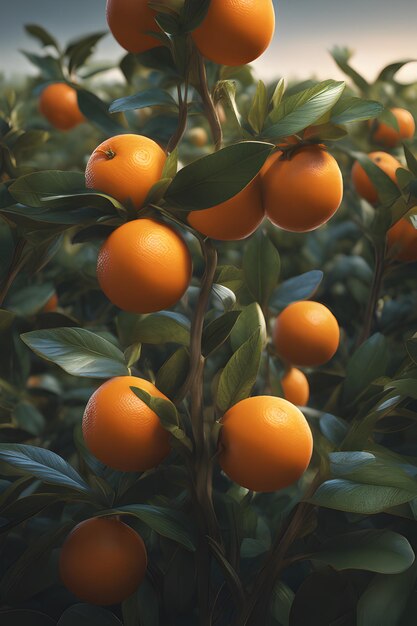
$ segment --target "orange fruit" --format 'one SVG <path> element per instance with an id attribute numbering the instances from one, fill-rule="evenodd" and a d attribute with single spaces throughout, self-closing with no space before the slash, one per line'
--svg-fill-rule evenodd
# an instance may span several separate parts
<path id="1" fill-rule="evenodd" d="M 394 147 L 400 143 L 403 139 L 407 139 L 413 137 L 415 130 L 415 122 L 411 113 L 407 110 L 402 108 L 395 107 L 390 109 L 391 113 L 395 116 L 399 127 L 399 131 L 382 122 L 376 121 L 376 127 L 372 134 L 372 137 L 375 142 L 387 147 Z"/>
<path id="2" fill-rule="evenodd" d="M 147 565 L 147 554 L 143 539 L 130 527 L 117 519 L 101 517 L 89 519 L 78 524 L 68 536 L 61 549 L 59 565 L 62 582 L 69 590 L 81 600 L 96 605 L 110 605 L 122 602 L 135 592 L 145 576 Z"/>
<path id="3" fill-rule="evenodd" d="M 71 129 L 85 121 L 85 119 L 79 108 L 78 104 L 77 91 L 72 87 L 65 83 L 54 83 L 47 86 L 41 93 L 39 103 L 39 109 L 41 114 L 48 120 L 51 125 L 60 130 L 66 131 Z"/>
<path id="4" fill-rule="evenodd" d="M 196 230 L 205 235 L 214 239 L 226 241 L 241 240 L 251 235 L 264 219 L 264 211 L 262 199 L 262 190 L 259 176 L 257 176 L 240 193 L 228 200 L 211 208 L 192 212 L 188 216 L 188 222 Z"/>
<path id="5" fill-rule="evenodd" d="M 305 417 L 298 408 L 285 399 L 268 396 L 257 396 L 240 401 L 229 409 L 221 420 L 220 448 L 219 463 L 224 472 L 236 483 L 248 489 L 259 492 L 271 492 L 287 487 L 299 479 L 308 466 L 311 458 L 313 443 L 311 431 Z"/>
<path id="6" fill-rule="evenodd" d="M 202 22 L 192 34 L 193 39 L 200 52 L 208 59 L 218 64 L 232 66 L 237 66 L 249 63 L 258 58 L 268 47 L 274 34 L 275 24 L 275 14 L 272 0 L 211 0 L 207 14 Z"/>
<path id="7" fill-rule="evenodd" d="M 269 157 L 261 171 L 264 203 L 267 216 L 271 222 L 285 230 L 296 232 L 305 232 L 313 230 L 327 222 L 334 214 L 340 206 L 343 195 L 343 182 L 342 175 L 336 160 L 323 147 L 313 146 L 308 146 L 297 150 L 286 158 L 280 150 Z"/>
<path id="8" fill-rule="evenodd" d="M 202 127 L 193 127 L 188 132 L 188 138 L 193 145 L 201 148 L 207 145 L 209 140 L 207 131 Z"/>
<path id="9" fill-rule="evenodd" d="M 100 249 L 97 264 L 97 277 L 101 288 L 111 302 L 123 310 L 138 313 L 148 313 L 170 308 L 183 296 L 190 282 L 192 270 L 191 255 L 185 243 L 178 233 L 169 226 L 151 219 L 144 218 L 128 222 L 114 230 Z"/>
<path id="10" fill-rule="evenodd" d="M 147 33 L 152 32 L 161 33 L 155 19 L 157 12 L 152 9 L 148 6 L 148 0 L 107 0 L 106 10 L 106 14 L 108 25 L 112 34 L 119 44 L 128 51 L 132 53 L 141 53 L 161 45 L 161 41 Z"/>
<path id="11" fill-rule="evenodd" d="M 281 384 L 284 392 L 285 399 L 286 399 L 293 404 L 301 406 L 306 406 L 308 402 L 310 393 L 309 384 L 305 374 L 300 370 L 294 367 L 290 367 L 286 372 L 281 380 Z"/>
<path id="12" fill-rule="evenodd" d="M 162 426 L 158 417 L 129 387 L 133 386 L 144 390 L 153 397 L 166 398 L 153 384 L 141 378 L 130 376 L 123 376 L 110 379 L 100 386 L 89 399 L 83 416 L 82 427 L 85 443 L 92 454 L 103 463 L 114 469 L 122 471 L 146 471 L 159 465 L 170 452 L 169 433 Z"/>
<path id="13" fill-rule="evenodd" d="M 49 299 L 46 303 L 42 309 L 42 312 L 52 312 L 56 311 L 58 304 L 58 297 L 56 293 L 54 293 Z"/>
<path id="14" fill-rule="evenodd" d="M 289 304 L 278 316 L 275 325 L 273 339 L 275 347 L 280 356 L 291 364 L 303 366 L 316 366 L 324 364 L 332 358 L 338 349 L 340 337 L 340 329 L 336 319 L 329 309 L 320 303 L 311 301 L 300 301 Z"/>
<path id="15" fill-rule="evenodd" d="M 376 204 L 378 201 L 378 193 L 376 188 L 363 168 L 358 161 L 355 161 L 351 174 L 353 186 L 358 194 L 372 204 Z M 368 154 L 368 157 L 383 171 L 390 177 L 393 182 L 397 183 L 396 174 L 396 170 L 401 167 L 401 163 L 391 155 L 385 152 L 377 151 Z"/>
<path id="16" fill-rule="evenodd" d="M 110 195 L 122 203 L 131 201 L 136 209 L 141 208 L 148 193 L 154 184 L 160 180 L 166 160 L 166 155 L 162 148 L 152 140 L 143 136 L 132 134 L 125 134 L 112 137 L 106 140 L 95 149 L 88 161 L 85 174 L 86 186 Z"/>
<path id="17" fill-rule="evenodd" d="M 396 224 L 389 229 L 387 236 L 388 249 L 396 260 L 407 263 L 417 261 L 417 231 L 408 219 L 404 218 L 399 220 Z"/>

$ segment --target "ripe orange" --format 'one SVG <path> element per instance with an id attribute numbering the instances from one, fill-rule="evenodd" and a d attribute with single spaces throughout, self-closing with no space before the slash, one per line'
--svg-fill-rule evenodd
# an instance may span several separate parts
<path id="1" fill-rule="evenodd" d="M 42 309 L 42 312 L 52 312 L 56 311 L 58 304 L 58 297 L 56 293 L 54 293 L 49 299 L 46 303 Z"/>
<path id="2" fill-rule="evenodd" d="M 151 32 L 161 33 L 155 21 L 156 12 L 148 6 L 148 0 L 107 0 L 106 13 L 107 21 L 111 32 L 120 45 L 128 51 L 132 53 L 141 53 L 161 45 L 160 40 L 146 33 Z"/>
<path id="3" fill-rule="evenodd" d="M 275 326 L 273 339 L 276 350 L 289 363 L 302 366 L 317 366 L 325 363 L 333 357 L 338 348 L 340 337 L 340 332 L 337 320 L 327 307 L 317 302 L 309 301 L 299 301 L 289 305 L 278 315 Z"/>
<path id="4" fill-rule="evenodd" d="M 247 64 L 258 58 L 268 47 L 273 37 L 275 25 L 275 14 L 272 0 L 211 0 L 207 15 L 197 29 L 193 31 L 192 36 L 195 43 L 200 51 L 207 59 L 222 65 L 237 66 Z"/>
<path id="5" fill-rule="evenodd" d="M 387 241 L 388 245 L 388 249 L 396 260 L 406 263 L 417 261 L 417 231 L 408 219 L 404 218 L 398 221 L 388 232 Z"/>
<path id="6" fill-rule="evenodd" d="M 256 396 L 239 402 L 228 410 L 221 421 L 220 448 L 219 462 L 224 472 L 236 483 L 248 489 L 259 492 L 270 492 L 284 488 L 297 481 L 306 469 L 311 459 L 313 442 L 309 425 L 300 410 L 285 399 L 268 396 Z"/>
<path id="7" fill-rule="evenodd" d="M 65 586 L 81 600 L 98 605 L 110 605 L 122 602 L 135 592 L 145 576 L 147 565 L 147 553 L 143 540 L 131 527 L 116 519 L 103 517 L 89 519 L 77 525 L 68 536 L 62 547 L 59 564 L 61 578 Z"/>
<path id="8" fill-rule="evenodd" d="M 276 225 L 286 230 L 294 232 L 307 232 L 317 228 L 329 220 L 340 206 L 343 195 L 343 181 L 341 172 L 335 159 L 324 148 L 317 146 L 308 146 L 297 150 L 286 159 L 280 150 L 269 157 L 261 172 L 264 202 L 267 217 Z"/>
<path id="9" fill-rule="evenodd" d="M 39 109 L 42 115 L 49 121 L 51 125 L 60 130 L 69 130 L 84 122 L 85 119 L 78 106 L 77 91 L 72 87 L 65 83 L 55 83 L 47 86 L 41 93 L 39 103 Z"/>
<path id="10" fill-rule="evenodd" d="M 112 137 L 100 144 L 94 151 L 88 161 L 85 174 L 86 186 L 103 192 L 112 196 L 122 203 L 131 201 L 136 209 L 141 208 L 150 189 L 161 177 L 166 160 L 166 155 L 162 148 L 152 140 L 143 136 L 131 134 L 125 134 Z"/>
<path id="11" fill-rule="evenodd" d="M 378 192 L 363 168 L 358 161 L 355 161 L 351 172 L 353 186 L 358 194 L 372 204 L 376 204 L 378 201 Z M 391 155 L 387 153 L 379 151 L 368 153 L 368 157 L 383 171 L 390 177 L 393 182 L 397 182 L 396 175 L 396 170 L 401 167 L 400 162 Z"/>
<path id="12" fill-rule="evenodd" d="M 102 246 L 98 256 L 97 267 L 97 277 L 101 288 L 111 302 L 123 310 L 138 313 L 148 313 L 170 308 L 183 296 L 190 282 L 192 269 L 191 255 L 184 241 L 177 232 L 167 225 L 153 220 L 144 218 L 128 222 L 114 230 Z"/>
<path id="13" fill-rule="evenodd" d="M 109 380 L 100 386 L 89 399 L 83 416 L 82 427 L 85 442 L 90 452 L 103 463 L 114 469 L 122 471 L 144 471 L 158 466 L 170 451 L 169 434 L 162 426 L 158 417 L 145 403 L 140 400 L 130 388 L 132 386 L 142 389 L 154 397 L 166 398 L 153 384 L 141 378 L 130 376 L 121 376 Z"/>
<path id="14" fill-rule="evenodd" d="M 188 217 L 188 221 L 191 226 L 203 234 L 214 239 L 226 241 L 241 240 L 251 235 L 257 228 L 264 218 L 264 211 L 262 199 L 262 191 L 260 177 L 256 176 L 251 183 L 235 196 L 227 201 L 208 209 L 191 212 Z"/>
<path id="15" fill-rule="evenodd" d="M 188 132 L 188 138 L 193 145 L 201 148 L 207 145 L 209 140 L 207 131 L 202 127 L 193 127 Z"/>
<path id="16" fill-rule="evenodd" d="M 310 393 L 309 384 L 305 374 L 300 370 L 291 366 L 286 372 L 281 380 L 281 384 L 284 392 L 285 399 L 286 399 L 293 404 L 301 406 L 306 406 L 308 402 Z"/>
<path id="17" fill-rule="evenodd" d="M 396 107 L 390 109 L 391 113 L 395 116 L 399 127 L 399 131 L 382 122 L 378 122 L 376 127 L 372 134 L 373 140 L 387 147 L 394 147 L 404 139 L 407 139 L 413 137 L 415 130 L 415 122 L 411 113 L 405 109 Z"/>

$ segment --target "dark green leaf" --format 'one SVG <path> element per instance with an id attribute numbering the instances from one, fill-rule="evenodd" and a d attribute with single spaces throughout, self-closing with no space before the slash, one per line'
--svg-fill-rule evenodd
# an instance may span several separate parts
<path id="1" fill-rule="evenodd" d="M 46 483 L 65 486 L 69 488 L 88 493 L 90 491 L 88 486 L 77 472 L 60 456 L 49 450 L 33 446 L 18 444 L 0 444 L 0 459 L 19 470 L 32 475 Z"/>
<path id="2" fill-rule="evenodd" d="M 45 56 L 41 56 L 21 50 L 22 54 L 34 65 L 40 70 L 42 76 L 46 79 L 57 81 L 60 81 L 64 79 L 62 68 L 59 60 L 54 57 L 49 55 Z"/>
<path id="3" fill-rule="evenodd" d="M 49 197 L 77 192 L 85 187 L 85 177 L 83 173 L 52 170 L 42 172 L 38 172 L 20 177 L 9 186 L 9 192 L 17 202 L 26 205 L 37 208 L 46 208 L 43 200 Z M 52 208 L 55 204 L 51 203 L 48 206 Z"/>
<path id="4" fill-rule="evenodd" d="M 58 365 L 67 372 L 73 375 L 94 378 L 107 378 L 118 376 L 128 375 L 129 371 L 125 363 L 124 356 L 122 352 L 110 342 L 90 331 L 80 328 L 58 328 L 56 329 L 34 331 L 21 335 L 22 340 L 39 356 Z"/>
<path id="5" fill-rule="evenodd" d="M 134 95 L 121 98 L 116 100 L 111 104 L 109 109 L 110 113 L 121 112 L 139 109 L 147 107 L 158 106 L 166 106 L 177 109 L 178 105 L 169 93 L 161 89 L 148 89 L 150 90 L 141 91 Z"/>
<path id="6" fill-rule="evenodd" d="M 78 89 L 78 104 L 81 111 L 85 117 L 96 125 L 105 133 L 110 136 L 126 133 L 126 129 L 113 118 L 108 111 L 108 105 L 95 95 L 92 93 L 82 89 Z"/>
<path id="7" fill-rule="evenodd" d="M 113 509 L 99 512 L 98 516 L 121 515 L 130 515 L 135 516 L 157 533 L 180 544 L 189 550 L 195 551 L 195 539 L 193 530 L 190 524 L 189 517 L 179 511 L 164 507 L 137 504 L 133 504 Z"/>
<path id="8" fill-rule="evenodd" d="M 325 482 L 319 487 L 310 501 L 316 505 L 348 512 L 364 514 L 372 514 L 379 513 L 397 505 L 409 502 L 414 498 L 414 493 L 399 488 L 361 484 L 349 480 L 339 479 L 333 479 Z"/>
<path id="9" fill-rule="evenodd" d="M 260 230 L 251 239 L 246 247 L 243 259 L 243 267 L 246 283 L 253 297 L 263 306 L 267 304 L 271 295 L 277 284 L 279 279 L 281 263 L 279 253 L 267 235 Z"/>
<path id="10" fill-rule="evenodd" d="M 386 373 L 390 357 L 390 349 L 384 336 L 378 333 L 372 336 L 357 349 L 349 361 L 347 367 L 343 391 L 343 396 L 344 402 L 351 402 L 356 401 L 361 394 L 368 389 L 371 383 L 378 378 L 384 376 Z"/>
<path id="11" fill-rule="evenodd" d="M 173 180 L 165 196 L 166 203 L 171 203 L 179 209 L 186 211 L 196 210 L 209 208 L 226 201 L 238 194 L 257 175 L 273 148 L 272 144 L 248 141 L 235 144 L 222 149 L 215 153 L 196 160 L 179 171 Z"/>
<path id="12" fill-rule="evenodd" d="M 228 311 L 205 326 L 202 339 L 202 351 L 204 356 L 207 357 L 218 348 L 227 340 L 241 313 L 240 311 Z"/>
<path id="13" fill-rule="evenodd" d="M 146 344 L 155 344 L 176 343 L 182 345 L 189 345 L 189 321 L 185 317 L 175 313 L 164 312 L 144 316 L 136 323 L 132 332 L 132 340 Z"/>
<path id="14" fill-rule="evenodd" d="M 355 156 L 357 160 L 365 171 L 371 181 L 376 188 L 380 201 L 385 206 L 391 206 L 401 195 L 400 191 L 396 183 L 392 181 L 390 177 L 375 163 L 366 155 L 356 153 Z"/>
<path id="15" fill-rule="evenodd" d="M 361 569 L 386 574 L 392 574 L 404 572 L 413 564 L 415 555 L 407 539 L 398 533 L 386 530 L 362 530 L 335 537 L 324 542 L 319 551 L 311 555 L 311 558 L 327 564 L 338 570 L 349 569 Z"/>
<path id="16" fill-rule="evenodd" d="M 42 27 L 36 24 L 26 24 L 25 27 L 26 32 L 30 35 L 38 40 L 45 47 L 52 46 L 58 49 L 58 45 L 56 41 L 53 36 Z"/>
<path id="17" fill-rule="evenodd" d="M 259 327 L 253 334 L 233 355 L 223 370 L 220 377 L 217 393 L 217 404 L 220 410 L 224 412 L 233 405 L 249 396 L 252 389 L 256 381 L 259 368 L 262 350 L 262 332 Z"/>
<path id="18" fill-rule="evenodd" d="M 61 616 L 56 626 L 122 626 L 122 622 L 111 612 L 101 607 L 87 604 L 78 604 L 69 607 Z"/>
<path id="19" fill-rule="evenodd" d="M 350 97 L 341 98 L 332 110 L 330 120 L 334 124 L 344 124 L 372 119 L 377 117 L 383 111 L 383 105 L 379 102 L 348 96 Z"/>
<path id="20" fill-rule="evenodd" d="M 314 296 L 323 279 L 323 272 L 319 270 L 313 270 L 287 280 L 280 285 L 273 295 L 271 305 L 281 310 L 293 302 L 301 300 L 309 299 Z"/>
<path id="21" fill-rule="evenodd" d="M 261 336 L 263 345 L 266 343 L 267 333 L 265 318 L 261 308 L 257 302 L 255 302 L 245 307 L 233 327 L 230 338 L 233 351 L 236 352 L 252 335 L 258 328 L 261 332 Z"/>
<path id="22" fill-rule="evenodd" d="M 156 387 L 169 398 L 174 399 L 178 392 L 181 388 L 185 381 L 188 373 L 189 365 L 189 352 L 187 348 L 181 347 L 169 357 L 169 359 L 162 365 L 157 374 L 155 382 Z"/>

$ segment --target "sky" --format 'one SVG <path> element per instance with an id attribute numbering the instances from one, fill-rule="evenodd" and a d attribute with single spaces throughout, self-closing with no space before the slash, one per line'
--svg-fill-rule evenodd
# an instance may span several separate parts
<path id="1" fill-rule="evenodd" d="M 399 0 L 383 3 L 379 0 L 273 0 L 276 7 L 276 32 L 273 42 L 268 50 L 254 65 L 258 76 L 267 80 L 278 76 L 303 79 L 312 76 L 319 78 L 342 78 L 341 74 L 332 60 L 328 51 L 336 44 L 348 47 L 356 52 L 351 62 L 359 72 L 370 80 L 377 75 L 379 69 L 390 62 L 410 58 L 417 58 L 417 49 L 415 29 L 417 22 L 417 0 Z M 107 30 L 105 15 L 105 0 L 14 0 L 2 14 L 0 30 L 0 71 L 9 74 L 20 74 L 31 71 L 30 65 L 19 52 L 21 48 L 37 53 L 37 43 L 24 33 L 24 23 L 40 23 L 62 41 L 100 30 Z M 122 57 L 123 51 L 109 34 L 99 45 L 95 59 L 116 60 Z M 417 79 L 417 62 L 409 65 L 397 76 L 404 81 Z"/>

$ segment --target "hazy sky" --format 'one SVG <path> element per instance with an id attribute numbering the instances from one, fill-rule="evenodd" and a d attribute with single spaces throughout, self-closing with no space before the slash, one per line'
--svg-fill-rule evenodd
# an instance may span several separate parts
<path id="1" fill-rule="evenodd" d="M 270 48 L 255 64 L 259 76 L 268 78 L 278 75 L 303 78 L 313 74 L 321 78 L 340 77 L 339 73 L 327 50 L 335 44 L 347 46 L 356 51 L 353 63 L 359 71 L 369 78 L 374 77 L 379 68 L 391 61 L 407 58 L 417 58 L 416 28 L 417 20 L 417 0 L 399 0 L 383 3 L 379 0 L 275 0 L 277 12 L 277 27 L 274 41 Z M 0 70 L 9 73 L 21 73 L 29 70 L 29 65 L 18 52 L 19 47 L 36 52 L 36 42 L 24 34 L 23 25 L 27 23 L 41 23 L 60 39 L 64 40 L 108 28 L 105 21 L 105 0 L 14 0 L 8 6 L 8 10 L 2 12 L 0 30 Z M 99 46 L 96 58 L 109 60 L 121 58 L 123 52 L 109 34 Z M 399 75 L 403 80 L 417 78 L 417 63 L 413 63 Z"/>

